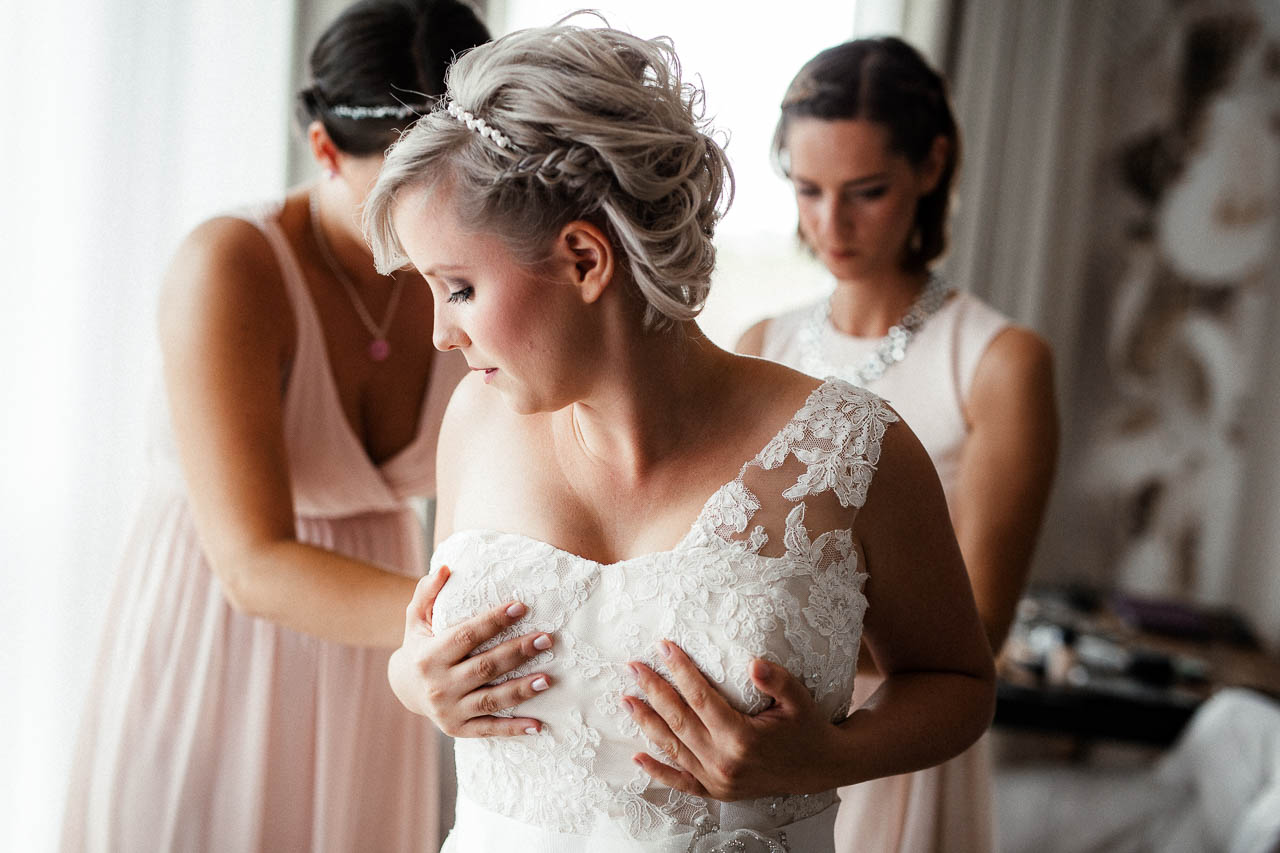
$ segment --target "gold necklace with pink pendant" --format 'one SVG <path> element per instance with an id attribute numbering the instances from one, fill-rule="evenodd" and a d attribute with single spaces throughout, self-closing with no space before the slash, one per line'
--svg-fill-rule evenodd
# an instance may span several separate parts
<path id="1" fill-rule="evenodd" d="M 311 229 L 322 258 L 332 275 L 340 282 L 350 299 L 361 321 L 372 337 L 368 350 L 369 357 L 376 362 L 384 361 L 390 355 L 390 346 L 387 336 L 397 308 L 404 281 L 403 277 L 395 278 L 391 296 L 381 323 L 376 323 L 361 298 L 356 288 L 332 253 L 320 229 L 316 196 L 313 192 L 309 198 L 309 209 Z"/>

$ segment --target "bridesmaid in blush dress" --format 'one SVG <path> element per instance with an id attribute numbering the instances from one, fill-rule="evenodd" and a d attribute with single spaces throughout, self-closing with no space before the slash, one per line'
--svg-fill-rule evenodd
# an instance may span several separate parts
<path id="1" fill-rule="evenodd" d="M 960 142 L 942 78 L 908 45 L 895 37 L 853 40 L 821 52 L 800 70 L 786 93 L 774 142 L 775 160 L 794 185 L 799 215 L 799 236 L 836 279 L 831 297 L 752 326 L 740 340 L 738 351 L 775 360 L 816 376 L 838 376 L 883 396 L 912 426 L 937 469 L 990 646 L 998 651 L 1009 629 L 1024 584 L 1054 469 L 1058 432 L 1049 348 L 1041 339 L 970 294 L 957 289 L 931 267 L 945 249 L 945 223 Z M 838 853 L 988 853 L 996 848 L 990 756 L 986 738 L 941 766 L 842 788 L 836 835 Z M 873 661 L 864 655 L 852 706 L 862 707 L 880 685 Z"/>
<path id="2" fill-rule="evenodd" d="M 314 159 L 326 176 L 273 202 L 239 209 L 198 226 L 177 251 L 164 283 L 159 314 L 165 393 L 156 406 L 146 494 L 120 562 L 74 762 L 62 841 L 63 851 L 315 851 L 422 851 L 440 835 L 438 735 L 401 707 L 385 683 L 389 650 L 399 643 L 405 606 L 426 566 L 425 532 L 409 499 L 435 495 L 435 443 L 444 406 L 467 367 L 461 357 L 432 350 L 430 294 L 403 275 L 379 276 L 358 229 L 358 211 L 390 142 L 443 87 L 444 70 L 454 54 L 488 40 L 487 30 L 472 10 L 456 1 L 364 0 L 346 9 L 320 37 L 311 55 L 312 84 L 298 96 Z"/>

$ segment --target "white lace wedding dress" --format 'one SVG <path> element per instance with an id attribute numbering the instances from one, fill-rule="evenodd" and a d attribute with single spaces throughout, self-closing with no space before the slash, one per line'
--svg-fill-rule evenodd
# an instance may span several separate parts
<path id="1" fill-rule="evenodd" d="M 555 646 L 508 677 L 545 670 L 555 687 L 521 705 L 518 712 L 544 721 L 543 732 L 527 737 L 458 740 L 455 747 L 459 786 L 456 824 L 443 850 L 452 853 L 513 850 L 564 853 L 751 853 L 755 851 L 831 852 L 836 791 L 720 804 L 657 785 L 630 758 L 639 750 L 662 757 L 619 704 L 623 695 L 640 695 L 626 664 L 639 659 L 667 676 L 654 643 L 666 637 L 681 646 L 738 710 L 757 713 L 769 703 L 750 681 L 747 667 L 756 656 L 768 659 L 801 676 L 825 715 L 837 722 L 847 715 L 864 612 L 862 557 L 852 538 L 852 519 L 867 497 L 885 429 L 897 417 L 877 396 L 840 380 L 824 381 L 760 453 L 709 498 L 686 536 L 673 549 L 604 565 L 519 534 L 478 529 L 459 530 L 440 544 L 431 562 L 453 572 L 435 605 L 434 624 L 449 626 L 514 598 L 529 605 L 529 615 L 488 645 L 534 630 L 554 634 Z"/>

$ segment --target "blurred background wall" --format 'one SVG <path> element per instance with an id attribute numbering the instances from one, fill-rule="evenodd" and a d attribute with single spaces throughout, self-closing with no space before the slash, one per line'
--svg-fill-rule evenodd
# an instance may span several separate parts
<path id="1" fill-rule="evenodd" d="M 1065 434 L 1060 474 L 1034 573 L 1036 580 L 1073 580 L 1239 608 L 1273 645 L 1280 637 L 1280 555 L 1274 523 L 1280 516 L 1275 347 L 1280 184 L 1280 5 L 1262 0 L 1184 2 L 1085 0 L 1048 4 L 987 0 L 965 4 L 950 66 L 967 151 L 949 267 L 957 278 L 1049 337 L 1057 354 Z"/>

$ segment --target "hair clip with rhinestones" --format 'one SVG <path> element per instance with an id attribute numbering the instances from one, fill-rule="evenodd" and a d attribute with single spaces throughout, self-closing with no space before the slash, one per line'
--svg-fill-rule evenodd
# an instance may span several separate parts
<path id="1" fill-rule="evenodd" d="M 365 119 L 383 119 L 394 118 L 399 119 L 419 115 L 425 111 L 426 107 L 404 105 L 362 106 L 338 105 L 330 108 L 329 113 L 342 118 L 358 120 Z"/>

